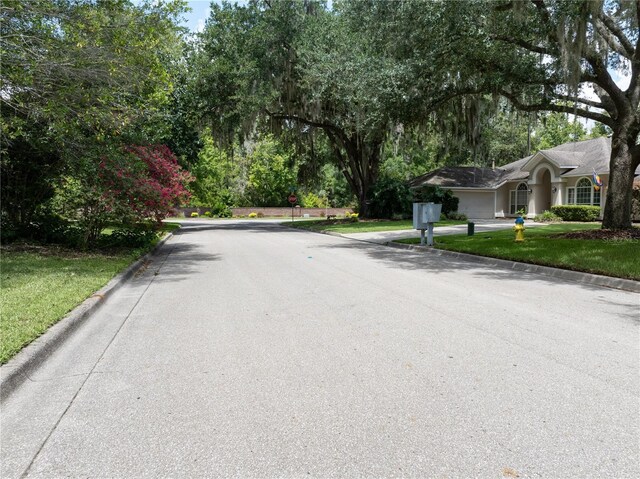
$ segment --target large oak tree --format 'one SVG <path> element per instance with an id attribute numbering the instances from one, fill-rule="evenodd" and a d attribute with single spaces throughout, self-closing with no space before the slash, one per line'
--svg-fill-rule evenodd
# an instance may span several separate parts
<path id="1" fill-rule="evenodd" d="M 406 1 L 392 2 L 361 0 L 352 2 L 360 17 L 369 19 L 361 22 L 381 39 L 381 47 L 399 61 L 414 63 L 424 73 L 416 78 L 416 85 L 430 93 L 417 100 L 432 109 L 434 81 L 438 81 L 444 98 L 472 93 L 489 93 L 504 96 L 522 111 L 546 111 L 570 113 L 605 125 L 612 130 L 612 151 L 610 159 L 610 175 L 603 221 L 604 228 L 622 229 L 631 228 L 631 198 L 634 173 L 640 163 L 640 37 L 639 32 L 640 0 L 502 0 L 461 0 L 453 2 Z M 625 88 L 623 78 L 630 79 Z"/>
<path id="2" fill-rule="evenodd" d="M 240 125 L 252 128 L 256 119 L 265 118 L 280 130 L 297 130 L 301 138 L 310 138 L 316 131 L 326 135 L 337 162 L 358 200 L 361 216 L 366 216 L 369 193 L 378 176 L 383 143 L 406 105 L 405 91 L 410 77 L 400 67 L 370 53 L 370 44 L 351 31 L 344 17 L 319 2 L 304 2 L 284 0 L 276 2 L 257 2 L 244 6 L 233 5 L 214 6 L 201 40 L 201 44 L 191 63 L 201 72 L 195 85 L 199 90 L 202 124 L 212 128 L 218 138 L 227 135 Z"/>

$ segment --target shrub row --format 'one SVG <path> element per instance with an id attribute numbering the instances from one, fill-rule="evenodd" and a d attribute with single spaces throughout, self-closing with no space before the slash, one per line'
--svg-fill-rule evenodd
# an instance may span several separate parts
<path id="1" fill-rule="evenodd" d="M 3 245 L 18 240 L 25 240 L 48 244 L 54 244 L 74 248 L 135 248 L 144 247 L 152 242 L 157 236 L 155 223 L 142 223 L 135 225 L 114 225 L 110 232 L 104 232 L 97 237 L 96 241 L 89 245 L 84 240 L 85 230 L 76 222 L 51 213 L 42 213 L 34 216 L 30 222 L 20 225 L 12 224 L 3 214 L 0 223 L 0 241 Z"/>
<path id="2" fill-rule="evenodd" d="M 372 188 L 369 205 L 369 216 L 376 218 L 411 218 L 413 213 L 412 202 L 430 202 L 442 204 L 442 213 L 452 219 L 450 215 L 458 211 L 459 198 L 455 197 L 452 191 L 436 186 L 428 186 L 411 190 L 406 181 L 389 178 L 380 178 Z"/>
<path id="3" fill-rule="evenodd" d="M 582 222 L 597 221 L 600 214 L 600 206 L 578 205 L 556 205 L 551 207 L 551 212 L 560 217 L 564 221 L 580 221 Z"/>

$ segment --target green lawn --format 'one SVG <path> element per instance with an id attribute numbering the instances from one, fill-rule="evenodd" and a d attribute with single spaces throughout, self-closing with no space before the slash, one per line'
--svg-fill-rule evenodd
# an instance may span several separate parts
<path id="1" fill-rule="evenodd" d="M 88 253 L 56 247 L 28 245 L 20 246 L 12 245 L 1 250 L 0 282 L 1 286 L 0 305 L 0 364 L 4 364 L 25 346 L 43 333 L 50 327 L 153 246 L 132 250 L 120 250 L 108 253 Z M 175 229 L 175 225 L 163 226 L 163 232 Z"/>
<path id="2" fill-rule="evenodd" d="M 629 279 L 640 280 L 640 240 L 621 240 L 569 239 L 556 237 L 559 234 L 572 231 L 601 228 L 598 223 L 566 223 L 526 229 L 525 234 L 525 243 L 514 243 L 514 233 L 511 229 L 487 233 L 480 233 L 470 237 L 465 235 L 445 236 L 436 237 L 435 243 L 436 248 L 524 262 Z M 399 241 L 403 243 L 413 244 L 421 242 L 418 237 Z"/>
<path id="3" fill-rule="evenodd" d="M 360 220 L 354 223 L 348 221 L 335 223 L 319 220 L 310 220 L 306 221 L 284 222 L 283 224 L 297 228 L 315 231 L 327 231 L 347 234 L 352 233 L 379 232 L 399 230 L 413 230 L 412 220 Z M 437 226 L 445 226 L 462 224 L 466 224 L 466 221 L 445 220 L 434 224 Z"/>

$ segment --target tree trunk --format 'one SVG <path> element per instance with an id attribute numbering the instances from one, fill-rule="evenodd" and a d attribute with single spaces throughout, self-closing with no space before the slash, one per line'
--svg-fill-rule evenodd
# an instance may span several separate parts
<path id="1" fill-rule="evenodd" d="M 357 147 L 353 149 L 348 148 L 347 153 L 350 157 L 350 164 L 355 166 L 351 168 L 354 181 L 356 187 L 354 191 L 358 200 L 359 216 L 362 218 L 370 218 L 371 214 L 370 207 L 370 189 L 374 185 L 378 178 L 380 159 L 379 142 L 374 142 L 370 145 L 365 145 L 357 143 Z"/>
<path id="2" fill-rule="evenodd" d="M 338 160 L 338 162 L 347 181 L 358 202 L 359 216 L 363 218 L 368 218 L 370 214 L 369 207 L 369 197 L 370 189 L 377 179 L 380 165 L 380 146 L 383 140 L 372 140 L 368 142 L 361 141 L 356 133 L 350 136 L 343 132 L 339 134 L 331 130 L 325 130 Z"/>
<path id="3" fill-rule="evenodd" d="M 631 205 L 634 174 L 639 162 L 631 155 L 631 148 L 634 144 L 633 139 L 625 135 L 618 135 L 614 133 L 612 140 L 612 149 L 610 161 L 610 174 L 602 225 L 603 228 L 617 230 L 632 228 L 631 217 Z"/>
<path id="4" fill-rule="evenodd" d="M 369 218 L 370 214 L 369 209 L 369 202 L 368 198 L 369 188 L 365 187 L 358 195 L 358 211 L 359 217 L 364 218 Z"/>

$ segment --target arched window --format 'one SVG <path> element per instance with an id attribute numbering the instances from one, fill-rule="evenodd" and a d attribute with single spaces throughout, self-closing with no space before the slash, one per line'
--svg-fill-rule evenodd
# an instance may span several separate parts
<path id="1" fill-rule="evenodd" d="M 519 210 L 524 210 L 526 214 L 528 207 L 528 185 L 523 182 L 518 185 L 516 190 L 510 190 L 510 214 L 516 214 Z"/>
<path id="2" fill-rule="evenodd" d="M 583 177 L 577 181 L 575 188 L 568 188 L 568 202 L 572 204 L 585 205 L 591 205 L 600 206 L 601 191 L 595 189 L 591 179 L 587 177 Z"/>

